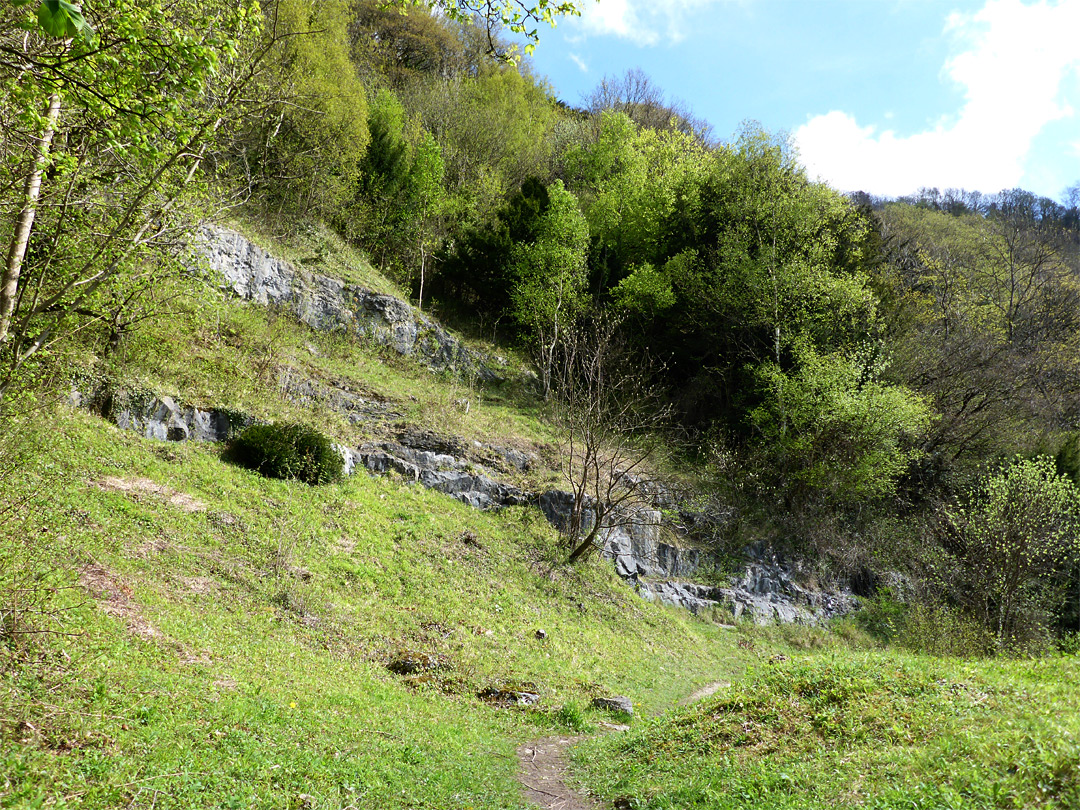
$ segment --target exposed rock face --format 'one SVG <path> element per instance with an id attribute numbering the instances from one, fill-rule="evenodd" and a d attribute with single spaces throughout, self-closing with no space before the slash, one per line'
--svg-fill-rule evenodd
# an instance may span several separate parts
<path id="1" fill-rule="evenodd" d="M 206 410 L 179 404 L 171 397 L 148 394 L 140 396 L 129 392 L 94 391 L 88 394 L 73 387 L 68 400 L 75 406 L 98 412 L 110 419 L 120 428 L 137 432 L 146 438 L 170 441 L 220 442 L 226 440 L 231 430 L 244 427 L 252 421 L 240 414 L 220 409 Z"/>
<path id="2" fill-rule="evenodd" d="M 403 355 L 416 357 L 436 371 L 447 371 L 488 381 L 498 379 L 498 375 L 486 366 L 479 355 L 466 347 L 428 317 L 415 311 L 407 302 L 324 276 L 305 272 L 263 250 L 238 233 L 218 226 L 207 225 L 201 229 L 196 246 L 224 287 L 240 297 L 260 304 L 282 307 L 313 328 L 324 331 L 343 331 L 370 339 Z"/>
<path id="3" fill-rule="evenodd" d="M 402 418 L 402 414 L 394 410 L 391 405 L 374 396 L 364 396 L 339 385 L 324 383 L 298 375 L 292 369 L 286 368 L 279 373 L 278 389 L 287 400 L 295 404 L 311 406 L 317 404 L 341 414 L 354 425 L 379 421 L 388 421 Z"/>
<path id="4" fill-rule="evenodd" d="M 483 509 L 525 505 L 531 501 L 530 495 L 518 488 L 495 480 L 491 471 L 458 457 L 426 450 L 419 450 L 391 442 L 364 445 L 349 452 L 346 464 L 350 471 L 360 466 L 375 474 L 397 473 L 410 481 L 449 495 L 476 508 Z"/>
<path id="5" fill-rule="evenodd" d="M 664 541 L 663 517 L 659 511 L 645 506 L 637 506 L 616 521 L 619 525 L 601 530 L 598 536 L 601 554 L 613 560 L 617 573 L 625 578 L 642 576 L 653 577 L 677 577 L 688 576 L 705 562 L 697 549 L 680 547 Z M 538 504 L 549 521 L 562 532 L 568 524 L 575 498 L 570 492 L 552 490 L 540 494 Z M 587 532 L 593 527 L 594 516 L 587 503 L 582 518 L 582 531 Z"/>
<path id="6" fill-rule="evenodd" d="M 646 598 L 684 607 L 695 613 L 714 607 L 726 608 L 736 620 L 746 615 L 759 625 L 778 623 L 814 624 L 854 611 L 858 606 L 855 596 L 843 588 L 829 591 L 807 589 L 796 583 L 789 568 L 783 565 L 752 561 L 746 565 L 742 578 L 728 587 L 704 585 L 678 581 L 656 582 L 639 582 L 637 586 L 639 594 Z"/>

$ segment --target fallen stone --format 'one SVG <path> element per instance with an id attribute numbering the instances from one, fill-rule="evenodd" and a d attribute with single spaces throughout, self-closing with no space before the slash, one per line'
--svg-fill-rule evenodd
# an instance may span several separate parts
<path id="1" fill-rule="evenodd" d="M 399 649 L 392 657 L 387 667 L 391 672 L 401 675 L 414 675 L 445 670 L 452 668 L 450 661 L 445 655 L 405 649 Z"/>
<path id="2" fill-rule="evenodd" d="M 629 716 L 633 716 L 634 712 L 632 700 L 625 696 L 613 696 L 611 697 L 597 697 L 592 700 L 592 706 L 606 711 L 619 712 Z"/>
<path id="3" fill-rule="evenodd" d="M 500 686 L 488 687 L 480 691 L 476 696 L 486 702 L 503 706 L 529 706 L 536 705 L 540 699 L 538 692 L 532 691 L 536 687 L 531 684 L 524 684 L 517 686 Z"/>

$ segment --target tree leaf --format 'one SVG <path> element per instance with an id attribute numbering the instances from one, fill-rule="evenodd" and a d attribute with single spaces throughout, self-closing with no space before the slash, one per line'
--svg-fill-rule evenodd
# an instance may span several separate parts
<path id="1" fill-rule="evenodd" d="M 69 22 L 66 12 L 59 8 L 58 0 L 44 0 L 38 10 L 38 19 L 40 27 L 48 34 L 55 37 L 63 37 L 67 36 Z"/>

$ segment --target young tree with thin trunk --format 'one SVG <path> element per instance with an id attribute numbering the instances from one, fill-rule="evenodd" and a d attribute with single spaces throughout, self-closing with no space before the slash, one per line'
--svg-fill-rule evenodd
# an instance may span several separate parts
<path id="1" fill-rule="evenodd" d="M 641 522 L 645 506 L 646 468 L 656 449 L 656 433 L 665 425 L 667 412 L 648 380 L 648 363 L 637 362 L 629 355 L 616 319 L 601 314 L 566 327 L 557 345 L 552 403 L 556 423 L 563 435 L 563 472 L 573 497 L 570 517 L 561 530 L 570 549 L 568 560 L 573 563 L 587 556 L 597 546 L 604 531 Z"/>
<path id="2" fill-rule="evenodd" d="M 96 299 L 151 253 L 160 256 L 176 229 L 203 160 L 219 129 L 240 107 L 241 93 L 261 63 L 257 44 L 263 16 L 254 2 L 228 8 L 186 0 L 173 3 L 102 0 L 89 13 L 93 29 L 76 7 L 60 2 L 63 25 L 39 12 L 36 17 L 43 30 L 32 30 L 33 9 L 4 4 L 0 17 L 0 226 L 5 252 L 0 300 L 0 397 L 17 382 L 21 369 L 62 337 L 95 321 Z"/>

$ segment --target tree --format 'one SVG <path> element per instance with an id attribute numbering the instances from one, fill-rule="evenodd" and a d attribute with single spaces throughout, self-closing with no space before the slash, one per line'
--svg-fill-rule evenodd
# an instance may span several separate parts
<path id="1" fill-rule="evenodd" d="M 570 548 L 568 561 L 573 563 L 591 553 L 603 531 L 639 522 L 647 481 L 642 474 L 654 452 L 656 434 L 664 426 L 667 415 L 656 390 L 647 383 L 646 364 L 632 359 L 615 319 L 602 315 L 583 319 L 562 332 L 555 357 L 556 382 L 552 390 L 552 405 L 555 422 L 564 436 L 563 471 L 573 497 L 570 518 L 560 529 Z"/>
<path id="2" fill-rule="evenodd" d="M 344 230 L 343 215 L 356 195 L 361 173 L 360 164 L 366 154 L 369 140 L 366 93 L 349 52 L 347 29 L 351 13 L 347 0 L 275 0 L 268 13 L 266 51 L 253 93 L 258 104 L 244 119 L 230 146 L 231 170 L 248 180 L 247 198 L 279 216 L 284 227 L 297 228 L 305 218 L 321 217 Z"/>
<path id="3" fill-rule="evenodd" d="M 476 77 L 461 76 L 450 79 L 429 78 L 401 94 L 402 103 L 439 142 L 446 169 L 445 186 L 457 207 L 455 214 L 460 221 L 480 225 L 489 224 L 502 204 L 531 176 L 540 177 L 548 164 L 547 134 L 554 122 L 555 114 L 547 89 L 543 84 L 516 66 L 485 66 Z"/>
<path id="4" fill-rule="evenodd" d="M 658 130 L 672 129 L 694 137 L 706 144 L 710 143 L 711 127 L 708 122 L 695 116 L 685 104 L 679 101 L 669 101 L 663 91 L 640 68 L 634 68 L 619 77 L 604 77 L 586 100 L 587 109 L 598 118 L 605 110 L 626 114 L 639 127 Z"/>
<path id="5" fill-rule="evenodd" d="M 255 2 L 231 6 L 182 0 L 172 3 L 105 0 L 95 5 L 90 23 L 79 22 L 77 6 L 45 0 L 35 22 L 26 8 L 3 4 L 0 18 L 0 219 L 12 224 L 0 294 L 0 355 L 5 369 L 0 380 L 0 395 L 9 390 L 21 368 L 65 334 L 98 317 L 95 298 L 133 269 L 153 249 L 159 256 L 182 215 L 183 203 L 216 134 L 234 112 L 256 69 L 261 16 Z"/>
<path id="6" fill-rule="evenodd" d="M 509 312 L 516 281 L 511 262 L 514 245 L 534 241 L 540 222 L 550 205 L 548 189 L 536 178 L 528 178 L 519 191 L 508 199 L 492 222 L 468 229 L 451 250 L 439 256 L 442 269 L 438 279 L 439 297 L 446 301 L 454 301 L 465 304 L 473 313 L 498 320 Z"/>
<path id="7" fill-rule="evenodd" d="M 699 141 L 676 130 L 656 130 L 639 128 L 625 113 L 606 111 L 601 114 L 598 137 L 594 141 L 574 146 L 564 160 L 567 185 L 580 199 L 598 249 L 594 253 L 593 281 L 595 295 L 602 296 L 611 287 L 619 283 L 630 267 L 644 263 L 661 264 L 666 257 L 663 253 L 663 225 L 679 207 L 690 204 L 687 189 L 695 189 L 715 158 Z"/>
<path id="8" fill-rule="evenodd" d="M 1047 613 L 1055 604 L 1055 585 L 1061 585 L 1080 552 L 1080 492 L 1072 481 L 1058 473 L 1052 459 L 1041 457 L 1030 459 L 1018 458 L 986 478 L 969 492 L 965 503 L 945 511 L 943 527 L 946 547 L 959 559 L 965 580 L 959 596 L 989 629 L 995 633 L 1001 650 L 1046 626 Z"/>
<path id="9" fill-rule="evenodd" d="M 486 33 L 489 50 L 503 58 L 516 59 L 516 48 L 501 50 L 498 35 L 501 27 L 522 35 L 528 40 L 524 50 L 526 54 L 532 53 L 539 39 L 536 26 L 545 23 L 554 27 L 558 15 L 581 15 L 574 3 L 568 1 L 536 0 L 534 5 L 516 0 L 484 0 L 480 3 L 469 0 L 394 0 L 391 4 L 404 10 L 411 6 L 423 6 L 437 10 L 454 22 L 470 23 L 478 19 Z"/>
<path id="10" fill-rule="evenodd" d="M 939 415 L 927 436 L 926 451 L 945 463 L 978 462 L 1034 447 L 1046 433 L 1075 423 L 1080 379 L 1077 363 L 1080 352 L 1080 287 L 1062 255 L 1059 229 L 1021 211 L 950 215 L 932 208 L 893 203 L 876 214 L 887 260 L 878 269 L 879 288 L 886 301 L 884 324 L 894 358 L 892 375 L 926 396 Z"/>
<path id="11" fill-rule="evenodd" d="M 830 509 L 869 501 L 892 493 L 897 480 L 922 453 L 918 446 L 931 418 L 926 403 L 903 387 L 889 384 L 884 375 L 887 364 L 881 359 L 881 346 L 867 346 L 862 353 L 834 352 L 823 356 L 805 344 L 793 350 L 798 360 L 788 372 L 771 360 L 758 366 L 755 373 L 761 388 L 761 403 L 748 416 L 762 440 L 765 473 L 761 477 L 791 505 L 805 508 L 811 501 Z"/>
<path id="12" fill-rule="evenodd" d="M 370 108 L 368 125 L 371 135 L 371 142 L 360 166 L 362 174 L 356 198 L 346 219 L 345 233 L 367 249 L 372 257 L 377 257 L 385 270 L 392 267 L 411 281 L 413 267 L 419 266 L 419 289 L 421 306 L 428 258 L 441 236 L 439 224 L 446 197 L 443 186 L 445 170 L 441 149 L 430 133 L 421 131 L 418 119 L 409 119 L 399 100 L 390 91 L 382 90 L 375 97 Z"/>
<path id="13" fill-rule="evenodd" d="M 586 267 L 589 238 L 588 227 L 574 197 L 564 187 L 560 180 L 547 188 L 549 203 L 536 225 L 532 241 L 515 243 L 511 249 L 510 261 L 516 281 L 512 294 L 512 314 L 530 336 L 532 353 L 540 372 L 543 397 L 547 399 L 551 392 L 556 355 L 568 329 L 572 328 L 588 304 Z"/>

